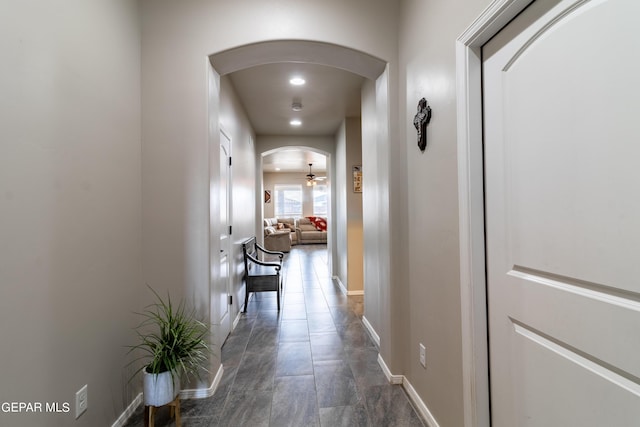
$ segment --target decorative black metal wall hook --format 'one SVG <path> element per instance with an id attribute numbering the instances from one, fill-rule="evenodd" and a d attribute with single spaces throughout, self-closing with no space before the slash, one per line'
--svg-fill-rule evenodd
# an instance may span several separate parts
<path id="1" fill-rule="evenodd" d="M 432 112 L 430 107 L 426 99 L 422 98 L 418 103 L 417 109 L 417 113 L 414 118 L 413 123 L 417 130 L 417 140 L 418 146 L 423 153 L 426 148 L 427 142 L 427 127 L 431 119 Z"/>

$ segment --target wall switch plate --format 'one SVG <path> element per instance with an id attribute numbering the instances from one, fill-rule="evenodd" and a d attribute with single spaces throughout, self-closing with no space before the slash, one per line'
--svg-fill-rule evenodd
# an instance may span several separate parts
<path id="1" fill-rule="evenodd" d="M 86 412 L 88 405 L 88 385 L 84 385 L 80 390 L 76 392 L 76 404 L 75 406 L 76 410 L 76 414 L 75 418 L 78 419 L 82 413 Z"/>
<path id="2" fill-rule="evenodd" d="M 425 346 L 421 343 L 419 345 L 420 352 L 419 355 L 420 364 L 425 368 L 426 368 L 426 350 Z"/>

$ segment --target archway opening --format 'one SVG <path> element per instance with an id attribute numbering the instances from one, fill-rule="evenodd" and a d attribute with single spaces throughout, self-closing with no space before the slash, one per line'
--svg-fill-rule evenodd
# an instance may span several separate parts
<path id="1" fill-rule="evenodd" d="M 261 205 L 262 216 L 258 219 L 262 221 L 266 218 L 286 218 L 290 217 L 297 221 L 301 218 L 320 217 L 326 218 L 327 224 L 326 247 L 329 261 L 334 250 L 335 232 L 333 225 L 332 204 L 332 153 L 316 147 L 306 146 L 283 146 L 258 153 L 260 157 L 258 180 L 257 187 L 262 189 L 261 194 L 265 195 L 264 201 Z M 293 244 L 304 244 L 304 240 L 300 242 L 297 235 L 293 237 Z M 308 174 L 313 174 L 313 180 L 309 178 Z M 309 166 L 309 171 L 303 166 Z M 284 195 L 291 194 L 290 198 Z"/>
<path id="2" fill-rule="evenodd" d="M 386 61 L 347 47 L 321 42 L 293 40 L 278 40 L 245 45 L 209 56 L 211 77 L 209 103 L 210 138 L 216 138 L 220 117 L 219 93 L 221 76 L 266 64 L 291 63 L 317 64 L 351 72 L 368 80 L 366 92 L 361 93 L 367 104 L 367 122 L 362 124 L 362 141 L 367 141 L 372 149 L 362 150 L 363 193 L 372 192 L 364 208 L 363 220 L 364 234 L 363 255 L 365 268 L 364 281 L 368 290 L 372 290 L 370 303 L 365 295 L 366 312 L 371 313 L 371 324 L 383 331 L 389 330 L 389 289 L 391 265 L 390 244 L 390 213 L 387 190 L 389 186 L 390 170 L 388 159 L 390 155 L 390 104 L 393 98 L 389 93 L 389 73 Z M 274 146 L 266 149 L 259 143 L 264 135 L 256 134 L 256 167 L 256 234 L 260 236 L 262 228 L 264 187 L 262 176 L 262 154 L 281 146 Z M 328 163 L 335 167 L 335 154 Z M 211 158 L 210 164 L 215 167 L 215 159 Z M 372 336 L 378 335 L 371 327 Z M 333 252 L 328 259 L 334 260 Z M 346 176 L 343 183 L 347 184 Z"/>

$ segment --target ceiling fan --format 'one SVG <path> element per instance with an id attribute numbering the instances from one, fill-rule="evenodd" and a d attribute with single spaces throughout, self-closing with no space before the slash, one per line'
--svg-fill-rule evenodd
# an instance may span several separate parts
<path id="1" fill-rule="evenodd" d="M 312 173 L 311 169 L 312 165 L 312 163 L 309 163 L 309 172 L 306 176 L 307 180 L 307 186 L 314 186 L 317 184 L 316 179 L 316 175 Z"/>

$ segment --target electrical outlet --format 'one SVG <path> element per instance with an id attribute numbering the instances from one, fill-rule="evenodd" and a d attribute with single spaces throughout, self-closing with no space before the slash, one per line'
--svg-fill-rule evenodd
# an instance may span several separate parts
<path id="1" fill-rule="evenodd" d="M 419 345 L 420 352 L 419 353 L 419 357 L 420 363 L 425 369 L 426 367 L 426 350 L 425 346 L 421 343 Z"/>
<path id="2" fill-rule="evenodd" d="M 82 413 L 86 411 L 88 407 L 88 385 L 84 385 L 80 390 L 76 392 L 76 404 L 75 406 L 76 410 L 76 414 L 75 418 L 78 419 Z"/>

